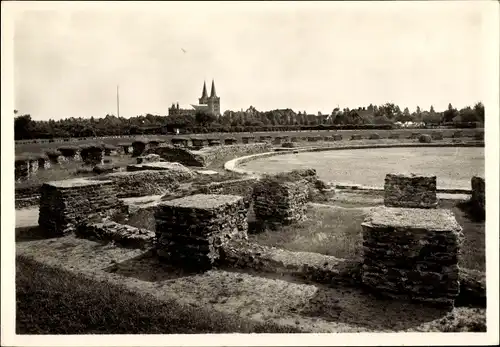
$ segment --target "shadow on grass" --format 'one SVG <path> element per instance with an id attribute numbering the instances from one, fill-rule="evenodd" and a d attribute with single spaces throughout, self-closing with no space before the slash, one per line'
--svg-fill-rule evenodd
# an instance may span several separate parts
<path id="1" fill-rule="evenodd" d="M 325 320 L 363 327 L 371 330 L 384 331 L 400 331 L 415 328 L 420 325 L 440 318 L 446 316 L 448 310 L 440 308 L 428 307 L 421 305 L 403 301 L 382 299 L 360 289 L 348 288 L 337 288 L 334 290 L 328 288 L 320 287 L 316 293 L 300 313 L 311 317 L 320 317 Z"/>
<path id="2" fill-rule="evenodd" d="M 23 242 L 55 238 L 59 238 L 61 236 L 57 236 L 48 232 L 40 226 L 31 226 L 27 227 L 21 227 L 15 229 L 15 242 Z"/>
<path id="3" fill-rule="evenodd" d="M 142 281 L 153 282 L 157 282 L 185 277 L 193 276 L 201 272 L 187 269 L 180 268 L 164 262 L 155 254 L 154 249 L 151 249 L 135 257 L 128 259 L 122 262 L 114 264 L 102 270 L 107 272 L 138 279 Z"/>
<path id="4" fill-rule="evenodd" d="M 470 200 L 465 200 L 467 201 L 461 201 L 455 205 L 458 209 L 462 211 L 467 218 L 472 222 L 478 223 L 480 222 L 484 222 L 485 220 L 485 215 L 484 211 L 479 210 Z"/>

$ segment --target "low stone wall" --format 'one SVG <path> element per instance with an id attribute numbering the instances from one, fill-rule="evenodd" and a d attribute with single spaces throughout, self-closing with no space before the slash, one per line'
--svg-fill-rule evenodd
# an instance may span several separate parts
<path id="1" fill-rule="evenodd" d="M 191 166 L 202 167 L 207 165 L 205 157 L 198 152 L 200 151 L 193 151 L 186 148 L 177 147 L 169 145 L 167 145 L 149 149 L 144 154 L 156 154 L 160 156 L 163 160 L 171 162 L 176 162 L 180 163 L 184 165 Z"/>
<path id="2" fill-rule="evenodd" d="M 82 159 L 80 153 L 80 149 L 77 147 L 59 147 L 58 150 L 61 154 L 65 161 L 79 161 Z"/>
<path id="3" fill-rule="evenodd" d="M 36 185 L 38 186 L 34 186 L 23 188 L 15 188 L 15 209 L 21 209 L 36 206 L 40 203 L 40 193 L 41 185 Z"/>
<path id="4" fill-rule="evenodd" d="M 179 163 L 173 162 L 154 162 L 152 163 L 141 164 L 127 165 L 127 171 L 130 172 L 143 171 L 147 170 L 160 171 L 167 171 L 176 179 L 180 181 L 191 179 L 195 176 L 195 172 L 190 169 Z"/>
<path id="5" fill-rule="evenodd" d="M 216 182 L 205 185 L 197 189 L 195 193 L 202 194 L 210 194 L 233 195 L 237 195 L 243 197 L 248 208 L 250 204 L 252 197 L 253 188 L 257 181 L 257 178 L 253 177 L 245 178 L 220 182 Z"/>
<path id="6" fill-rule="evenodd" d="M 75 231 L 75 234 L 80 237 L 92 240 L 114 242 L 122 246 L 145 249 L 154 246 L 155 234 L 154 232 L 149 230 L 138 228 L 132 226 L 120 224 L 112 221 L 107 221 L 98 223 L 85 222 L 78 225 Z"/>
<path id="7" fill-rule="evenodd" d="M 187 138 L 172 138 L 171 141 L 172 145 L 177 146 L 184 147 L 188 147 L 189 145 L 189 139 Z"/>
<path id="8" fill-rule="evenodd" d="M 237 139 L 233 138 L 225 138 L 224 140 L 224 144 L 227 145 L 232 145 L 237 144 Z"/>
<path id="9" fill-rule="evenodd" d="M 362 136 L 358 134 L 353 134 L 355 135 L 351 135 L 351 140 L 361 140 L 362 138 Z"/>
<path id="10" fill-rule="evenodd" d="M 362 281 L 366 287 L 383 296 L 394 298 L 399 298 L 452 307 L 459 293 L 459 277 L 458 256 L 463 236 L 461 227 L 457 222 L 451 211 L 438 209 L 434 210 L 394 208 L 381 207 L 373 210 L 371 215 L 362 223 L 364 258 L 363 262 Z"/>
<path id="11" fill-rule="evenodd" d="M 481 177 L 475 176 L 471 178 L 471 185 L 472 191 L 471 202 L 475 210 L 480 213 L 484 216 L 485 212 L 485 179 Z"/>
<path id="12" fill-rule="evenodd" d="M 207 166 L 214 162 L 224 161 L 232 158 L 241 156 L 267 152 L 272 150 L 273 146 L 269 143 L 254 143 L 250 144 L 243 144 L 209 147 L 204 148 L 198 151 L 192 151 L 193 154 L 202 158 L 203 166 Z"/>
<path id="13" fill-rule="evenodd" d="M 94 216 L 104 216 L 112 214 L 122 207 L 117 198 L 112 181 L 95 181 L 80 179 L 73 180 L 57 181 L 44 183 L 41 188 L 40 206 L 38 223 L 44 229 L 54 235 L 63 235 L 74 230 L 78 224 L 85 221 Z"/>
<path id="14" fill-rule="evenodd" d="M 110 181 L 114 183 L 115 194 L 116 194 L 118 198 L 135 197 L 150 195 L 159 195 L 164 194 L 178 187 L 179 183 L 177 174 L 169 171 L 159 170 L 155 171 L 151 170 L 145 170 L 147 171 L 121 172 L 111 173 L 97 178 L 95 179 Z"/>
<path id="15" fill-rule="evenodd" d="M 440 132 L 434 132 L 431 134 L 431 138 L 434 140 L 443 140 L 443 138 L 444 138 L 442 133 Z"/>
<path id="16" fill-rule="evenodd" d="M 436 176 L 423 176 L 399 174 L 387 174 L 385 179 L 384 194 L 384 205 L 390 207 L 424 208 L 436 208 L 438 203 L 436 188 Z"/>
<path id="17" fill-rule="evenodd" d="M 243 144 L 247 144 L 255 142 L 255 137 L 242 137 L 242 142 Z"/>
<path id="18" fill-rule="evenodd" d="M 204 139 L 192 138 L 191 139 L 192 145 L 195 147 L 204 147 L 208 142 L 208 141 Z"/>
<path id="19" fill-rule="evenodd" d="M 265 177 L 255 184 L 252 193 L 253 207 L 257 221 L 267 224 L 282 224 L 286 225 L 306 219 L 306 207 L 309 197 L 309 185 L 307 180 L 301 179 L 294 181 L 276 179 L 275 177 Z"/>
<path id="20" fill-rule="evenodd" d="M 159 162 L 161 161 L 161 157 L 157 154 L 148 154 L 146 155 L 137 157 L 137 164 L 143 164 L 150 163 Z"/>
<path id="21" fill-rule="evenodd" d="M 377 140 L 381 138 L 379 134 L 377 133 L 373 133 L 369 135 L 369 139 L 372 140 Z"/>
<path id="22" fill-rule="evenodd" d="M 243 240 L 244 241 L 231 241 L 222 247 L 221 257 L 219 262 L 220 266 L 235 268 L 250 269 L 263 272 L 282 274 L 288 274 L 303 279 L 329 285 L 335 285 L 358 286 L 361 282 L 361 265 L 358 261 L 342 259 L 317 253 L 305 252 L 294 252 L 283 249 L 261 245 Z"/>
<path id="23" fill-rule="evenodd" d="M 247 210 L 242 197 L 230 195 L 205 195 L 199 194 L 160 203 L 155 214 L 156 222 L 157 255 L 171 263 L 178 264 L 184 267 L 191 267 L 204 270 L 212 267 L 220 256 L 220 249 L 228 242 L 233 239 L 246 239 L 248 227 L 247 218 Z"/>

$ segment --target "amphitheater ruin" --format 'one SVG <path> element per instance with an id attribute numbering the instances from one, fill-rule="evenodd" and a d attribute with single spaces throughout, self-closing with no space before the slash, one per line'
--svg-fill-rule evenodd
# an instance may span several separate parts
<path id="1" fill-rule="evenodd" d="M 264 228 L 300 224 L 307 219 L 307 205 L 331 200 L 342 187 L 320 179 L 313 168 L 275 174 L 259 175 L 241 168 L 241 164 L 255 159 L 290 153 L 348 148 L 365 148 L 395 146 L 436 146 L 443 136 L 411 134 L 411 143 L 392 134 L 384 138 L 396 142 L 380 143 L 380 134 L 366 136 L 373 144 L 352 144 L 362 136 L 334 134 L 326 137 L 306 136 L 304 142 L 314 142 L 312 146 L 300 146 L 301 136 L 244 136 L 239 144 L 235 138 L 173 138 L 170 142 L 138 140 L 113 147 L 95 146 L 59 148 L 59 154 L 16 161 L 15 180 L 26 180 L 38 170 L 49 170 L 50 163 L 72 160 L 91 166 L 104 164 L 103 158 L 114 153 L 136 158 L 136 162 L 117 172 L 58 181 L 45 182 L 40 186 L 16 190 L 16 208 L 39 206 L 38 224 L 52 237 L 74 234 L 81 238 L 109 242 L 118 247 L 152 249 L 160 261 L 179 267 L 202 272 L 218 268 L 250 269 L 259 272 L 287 274 L 314 282 L 335 286 L 360 288 L 377 296 L 453 309 L 456 303 L 480 302 L 485 305 L 486 291 L 484 274 L 459 267 L 458 260 L 464 236 L 460 225 L 451 211 L 440 208 L 436 176 L 412 175 L 388 172 L 383 183 L 383 204 L 372 209 L 362 223 L 362 261 L 343 259 L 318 253 L 304 253 L 259 244 L 249 240 L 249 217 Z M 471 204 L 485 214 L 485 180 L 480 177 L 471 177 Z M 149 228 L 128 225 L 126 221 L 140 215 L 149 220 Z M 235 175 L 219 181 L 214 178 L 225 174 L 211 170 L 211 164 L 220 162 L 226 173 Z M 478 138 L 468 139 L 462 145 L 480 145 Z M 119 223 L 111 217 L 117 214 L 127 216 Z M 447 146 L 461 145 L 448 139 Z M 463 133 L 454 133 L 453 138 L 461 137 Z M 130 203 L 140 199 L 145 202 L 140 204 Z"/>

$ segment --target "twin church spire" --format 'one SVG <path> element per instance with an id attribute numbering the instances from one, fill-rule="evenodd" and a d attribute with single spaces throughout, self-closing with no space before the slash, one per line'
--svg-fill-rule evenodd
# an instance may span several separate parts
<path id="1" fill-rule="evenodd" d="M 206 100 L 209 98 L 207 93 L 206 82 L 204 82 L 202 94 L 200 100 Z M 213 79 L 212 81 L 210 97 L 211 98 L 215 98 L 217 97 L 216 92 L 214 81 Z M 204 101 L 203 103 L 205 103 Z"/>

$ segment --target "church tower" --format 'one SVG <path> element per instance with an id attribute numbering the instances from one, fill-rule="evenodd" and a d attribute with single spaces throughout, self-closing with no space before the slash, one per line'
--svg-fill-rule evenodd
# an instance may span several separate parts
<path id="1" fill-rule="evenodd" d="M 215 115 L 216 116 L 220 116 L 220 97 L 217 96 L 215 88 L 214 80 L 212 80 L 211 91 L 210 96 L 207 101 L 209 112 Z M 204 91 L 206 92 L 205 88 L 205 84 L 204 87 Z"/>
<path id="2" fill-rule="evenodd" d="M 209 103 L 208 102 L 208 96 L 206 86 L 206 82 L 204 82 L 202 94 L 201 98 L 199 98 L 199 103 L 200 105 Z"/>

